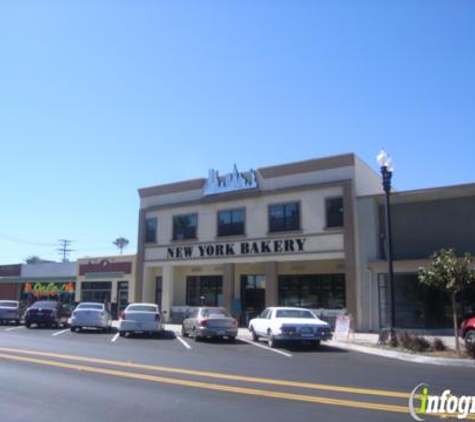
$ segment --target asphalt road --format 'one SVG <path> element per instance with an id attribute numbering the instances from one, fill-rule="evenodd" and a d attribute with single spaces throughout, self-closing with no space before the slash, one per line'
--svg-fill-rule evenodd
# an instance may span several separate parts
<path id="1" fill-rule="evenodd" d="M 0 418 L 1 422 L 22 421 L 48 422 L 57 421 L 235 421 L 251 420 L 280 421 L 314 420 L 329 421 L 411 421 L 408 409 L 408 395 L 415 386 L 424 381 L 433 393 L 449 388 L 454 394 L 474 395 L 474 371 L 464 368 L 450 368 L 408 363 L 322 346 L 316 350 L 308 347 L 269 349 L 262 343 L 239 341 L 234 344 L 207 341 L 197 343 L 168 332 L 161 338 L 120 338 L 116 334 L 72 333 L 68 330 L 32 329 L 1 326 L 0 331 Z"/>

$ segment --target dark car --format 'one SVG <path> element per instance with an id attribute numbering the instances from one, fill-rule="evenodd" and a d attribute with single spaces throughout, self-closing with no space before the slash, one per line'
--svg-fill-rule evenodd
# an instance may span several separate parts
<path id="1" fill-rule="evenodd" d="M 62 326 L 64 327 L 68 325 L 68 321 L 71 316 L 71 309 L 66 305 L 62 304 L 57 301 L 37 301 L 27 309 L 24 316 L 25 325 L 28 329 L 34 324 L 41 326 L 57 327 Z"/>
<path id="2" fill-rule="evenodd" d="M 0 300 L 0 324 L 9 323 L 13 322 L 14 323 L 19 324 L 23 313 L 19 301 L 11 300 Z"/>

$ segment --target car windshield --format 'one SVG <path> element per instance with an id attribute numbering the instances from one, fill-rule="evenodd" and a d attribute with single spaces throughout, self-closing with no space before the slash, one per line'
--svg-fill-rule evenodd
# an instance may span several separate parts
<path id="1" fill-rule="evenodd" d="M 53 309 L 57 307 L 57 302 L 53 301 L 37 301 L 30 307 L 33 308 L 40 308 Z"/>
<path id="2" fill-rule="evenodd" d="M 101 304 L 89 303 L 82 303 L 78 305 L 76 309 L 89 309 L 102 310 L 104 307 L 105 306 Z"/>
<path id="3" fill-rule="evenodd" d="M 204 309 L 201 311 L 201 315 L 204 317 L 208 317 L 212 315 L 219 315 L 227 317 L 230 315 L 223 309 L 217 308 L 215 309 Z"/>
<path id="4" fill-rule="evenodd" d="M 18 302 L 14 301 L 0 301 L 0 307 L 13 308 L 17 308 L 18 306 Z"/>
<path id="5" fill-rule="evenodd" d="M 276 313 L 276 318 L 304 318 L 315 319 L 315 317 L 312 312 L 305 310 L 296 310 L 289 309 L 285 310 L 277 310 Z"/>
<path id="6" fill-rule="evenodd" d="M 156 313 L 158 308 L 152 305 L 132 305 L 128 307 L 126 311 L 134 311 L 147 312 L 151 312 Z"/>

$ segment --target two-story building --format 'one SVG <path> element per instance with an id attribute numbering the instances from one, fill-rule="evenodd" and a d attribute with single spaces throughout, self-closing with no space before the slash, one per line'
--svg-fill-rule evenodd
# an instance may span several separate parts
<path id="1" fill-rule="evenodd" d="M 352 153 L 338 156 L 262 168 L 241 173 L 236 169 L 223 177 L 213 170 L 204 178 L 140 189 L 140 213 L 135 300 L 155 302 L 160 304 L 168 319 L 179 320 L 186 308 L 203 304 L 225 306 L 244 323 L 268 305 L 304 306 L 326 313 L 348 311 L 357 324 L 362 315 L 359 285 L 360 269 L 356 197 L 376 194 L 382 190 L 379 175 Z"/>

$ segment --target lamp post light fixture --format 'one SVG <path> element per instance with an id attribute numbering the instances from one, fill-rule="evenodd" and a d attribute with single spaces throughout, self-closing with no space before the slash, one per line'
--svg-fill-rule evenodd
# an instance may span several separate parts
<path id="1" fill-rule="evenodd" d="M 393 252 L 392 237 L 391 216 L 390 202 L 391 184 L 391 180 L 394 169 L 392 158 L 387 154 L 385 150 L 381 150 L 376 159 L 379 166 L 380 166 L 382 177 L 382 183 L 385 194 L 385 209 L 386 231 L 387 252 L 388 268 L 388 278 L 389 300 L 390 317 L 389 326 L 391 337 L 394 335 L 395 321 L 395 304 L 394 285 L 393 262 Z"/>

